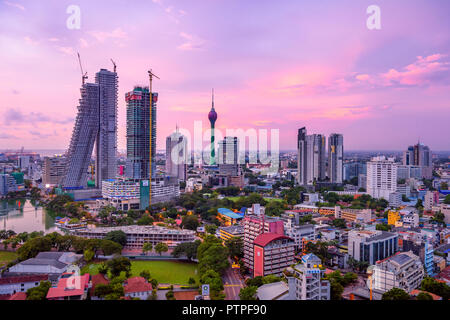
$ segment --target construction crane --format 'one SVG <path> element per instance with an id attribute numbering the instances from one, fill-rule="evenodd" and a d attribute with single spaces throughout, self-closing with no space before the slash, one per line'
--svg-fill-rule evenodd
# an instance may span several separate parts
<path id="1" fill-rule="evenodd" d="M 150 142 L 149 151 L 149 202 L 149 206 L 151 206 L 152 193 L 151 195 L 152 189 L 151 187 L 152 183 L 152 160 L 153 162 L 152 155 L 152 139 L 153 141 L 152 130 L 153 126 L 152 125 L 152 108 L 153 100 L 152 89 L 152 85 L 153 77 L 160 79 L 159 77 L 155 75 L 152 71 L 152 69 L 151 68 L 148 72 L 149 78 L 149 94 L 150 98 L 149 115 L 149 125 L 150 125 L 149 129 L 150 139 L 149 144 Z"/>
<path id="2" fill-rule="evenodd" d="M 114 68 L 114 73 L 116 73 L 116 72 L 117 67 L 116 69 L 116 63 L 112 60 L 114 59 L 110 59 L 113 64 Z"/>
<path id="3" fill-rule="evenodd" d="M 87 73 L 86 71 L 84 74 L 81 61 L 80 54 L 77 52 L 79 64 L 80 66 L 82 77 L 82 85 L 86 84 L 85 83 L 85 80 L 88 78 Z"/>

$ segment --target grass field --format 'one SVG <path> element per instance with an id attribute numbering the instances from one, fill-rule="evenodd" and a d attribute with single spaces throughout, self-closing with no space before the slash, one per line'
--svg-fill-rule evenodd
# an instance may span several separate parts
<path id="1" fill-rule="evenodd" d="M 197 268 L 197 264 L 193 263 L 178 261 L 163 261 L 159 260 L 157 261 L 131 261 L 132 269 L 131 267 L 132 276 L 138 276 L 144 270 L 148 270 L 150 273 L 152 278 L 155 278 L 159 283 L 187 285 L 190 277 L 191 277 L 198 281 Z M 98 264 L 89 264 L 81 269 L 82 274 L 87 273 L 94 275 L 98 273 Z"/>
<path id="2" fill-rule="evenodd" d="M 14 260 L 17 258 L 17 254 L 15 252 L 1 251 L 0 252 L 0 266 L 1 266 L 5 265 Z"/>

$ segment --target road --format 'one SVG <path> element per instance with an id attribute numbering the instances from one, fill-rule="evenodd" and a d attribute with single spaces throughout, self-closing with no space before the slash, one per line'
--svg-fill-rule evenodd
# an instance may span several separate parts
<path id="1" fill-rule="evenodd" d="M 240 274 L 239 269 L 232 269 L 230 266 L 225 272 L 223 276 L 224 290 L 226 296 L 225 300 L 239 300 L 239 293 L 241 288 L 245 285 L 243 280 Z"/>

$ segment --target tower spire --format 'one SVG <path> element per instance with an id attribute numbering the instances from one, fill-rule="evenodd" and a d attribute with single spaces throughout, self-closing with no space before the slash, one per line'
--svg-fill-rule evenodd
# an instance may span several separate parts
<path id="1" fill-rule="evenodd" d="M 212 88 L 212 110 L 214 110 L 214 88 Z"/>

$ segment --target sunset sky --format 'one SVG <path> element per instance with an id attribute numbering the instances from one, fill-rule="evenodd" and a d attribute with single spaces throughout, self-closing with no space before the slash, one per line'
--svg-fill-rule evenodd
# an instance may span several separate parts
<path id="1" fill-rule="evenodd" d="M 159 93 L 158 112 L 158 149 L 165 149 L 165 138 L 177 126 L 192 130 L 194 121 L 202 119 L 205 130 L 208 126 L 207 114 L 211 106 L 211 87 L 215 88 L 215 105 L 218 116 L 216 127 L 220 129 L 231 128 L 280 129 L 280 149 L 295 149 L 297 129 L 305 125 L 309 133 L 343 133 L 345 150 L 402 150 L 419 140 L 434 150 L 450 150 L 450 0 L 322 0 L 318 1 L 284 0 L 68 0 L 0 0 L 0 148 L 65 149 L 69 143 L 80 95 L 81 76 L 76 53 L 80 52 L 83 64 L 92 83 L 99 68 L 112 69 L 111 57 L 117 63 L 119 79 L 119 149 L 125 149 L 125 92 L 132 90 L 134 85 L 147 85 L 147 71 L 150 67 L 162 79 L 154 81 L 154 89 Z M 381 30 L 368 30 L 366 8 L 373 3 L 381 7 Z M 78 5 L 81 10 L 81 29 L 71 30 L 66 27 L 68 5 Z"/>

